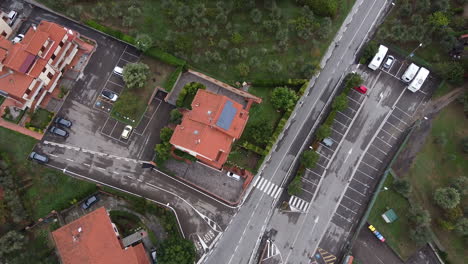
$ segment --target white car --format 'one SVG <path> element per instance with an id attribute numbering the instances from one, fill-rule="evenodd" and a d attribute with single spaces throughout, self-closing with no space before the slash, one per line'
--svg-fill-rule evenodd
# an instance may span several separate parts
<path id="1" fill-rule="evenodd" d="M 117 101 L 118 97 L 118 95 L 112 92 L 107 90 L 103 90 L 101 93 L 101 96 L 106 99 L 112 101 L 110 102 L 114 102 Z"/>
<path id="2" fill-rule="evenodd" d="M 133 128 L 132 126 L 128 125 L 123 129 L 121 136 L 124 139 L 128 139 L 130 135 Z"/>
<path id="3" fill-rule="evenodd" d="M 24 36 L 24 34 L 19 34 L 11 41 L 15 44 L 23 40 Z"/>
<path id="4" fill-rule="evenodd" d="M 387 69 L 389 69 L 392 65 L 394 63 L 395 59 L 392 55 L 389 55 L 384 63 L 383 67 Z"/>
<path id="5" fill-rule="evenodd" d="M 114 73 L 120 76 L 124 75 L 123 74 L 123 68 L 116 66 L 113 71 Z"/>

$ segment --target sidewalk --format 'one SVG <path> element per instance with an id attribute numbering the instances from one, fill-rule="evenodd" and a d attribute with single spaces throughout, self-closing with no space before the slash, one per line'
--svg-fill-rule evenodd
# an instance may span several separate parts
<path id="1" fill-rule="evenodd" d="M 42 140 L 43 134 L 38 133 L 30 130 L 26 128 L 20 126 L 4 120 L 1 117 L 0 120 L 0 126 L 20 133 L 34 138 L 38 140 Z"/>

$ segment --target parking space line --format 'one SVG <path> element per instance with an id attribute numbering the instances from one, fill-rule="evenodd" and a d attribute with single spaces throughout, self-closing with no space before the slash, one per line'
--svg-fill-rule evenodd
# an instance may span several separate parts
<path id="1" fill-rule="evenodd" d="M 375 138 L 378 138 L 380 140 L 384 143 L 391 147 L 394 147 L 382 139 L 378 137 Z"/>
<path id="2" fill-rule="evenodd" d="M 321 178 L 322 176 L 319 174 L 313 171 L 308 168 L 306 168 L 306 170 L 315 174 Z"/>
<path id="3" fill-rule="evenodd" d="M 339 113 L 347 118 L 352 120 L 352 118 L 351 118 L 339 111 L 336 112 Z"/>
<path id="4" fill-rule="evenodd" d="M 402 62 L 400 67 L 397 72 L 396 75 L 398 75 L 401 69 L 405 64 L 406 63 Z"/>
<path id="5" fill-rule="evenodd" d="M 324 144 L 321 142 L 320 141 L 320 145 L 323 147 L 324 147 L 329 150 L 333 152 L 334 154 L 334 150 L 333 150 L 329 148 Z"/>
<path id="6" fill-rule="evenodd" d="M 375 170 L 377 171 L 379 170 L 374 167 L 363 161 L 360 163 L 362 163 Z"/>
<path id="7" fill-rule="evenodd" d="M 361 171 L 361 170 L 358 169 L 357 171 L 372 179 L 376 179 L 375 178 L 371 176 L 366 173 Z"/>
<path id="8" fill-rule="evenodd" d="M 370 186 L 360 181 L 355 178 L 352 179 L 355 181 L 356 181 L 362 185 L 366 187 L 370 187 Z"/>
<path id="9" fill-rule="evenodd" d="M 128 63 L 132 63 L 134 62 L 121 58 L 118 60 L 122 60 Z M 127 54 L 129 54 L 128 52 Z"/>
<path id="10" fill-rule="evenodd" d="M 387 153 L 377 147 L 373 145 L 370 146 L 372 146 L 376 149 L 378 150 L 385 155 L 387 155 Z"/>
<path id="11" fill-rule="evenodd" d="M 350 211 L 355 214 L 356 214 L 358 213 L 345 206 L 340 203 L 339 206 L 343 207 L 344 208 L 348 211 Z"/>
<path id="12" fill-rule="evenodd" d="M 142 134 L 144 134 L 148 126 L 151 122 L 154 116 L 157 112 L 160 106 L 162 101 L 160 99 L 156 99 L 160 102 L 159 103 L 156 109 L 152 115 L 150 119 L 147 123 L 144 129 Z"/>
<path id="13" fill-rule="evenodd" d="M 382 128 L 381 131 L 385 132 L 385 133 L 394 138 L 397 139 L 396 137 L 395 137 L 391 134 Z"/>
<path id="14" fill-rule="evenodd" d="M 300 188 L 303 190 L 301 191 L 304 191 L 312 195 L 313 195 L 315 194 L 311 192 L 304 188 Z"/>
<path id="15" fill-rule="evenodd" d="M 66 159 L 67 161 L 74 162 L 74 160 L 67 158 Z"/>
<path id="16" fill-rule="evenodd" d="M 336 119 L 334 119 L 334 121 L 340 124 L 344 127 L 347 128 L 347 125 L 344 124 L 340 122 Z"/>
<path id="17" fill-rule="evenodd" d="M 362 206 L 362 204 L 349 197 L 345 195 L 343 196 L 350 200 L 359 205 Z"/>
<path id="18" fill-rule="evenodd" d="M 355 100 L 348 95 L 347 97 L 353 101 L 360 105 L 361 103 Z"/>
<path id="19" fill-rule="evenodd" d="M 417 90 L 425 95 L 427 95 L 427 93 L 422 91 L 421 89 L 419 90 Z"/>
<path id="20" fill-rule="evenodd" d="M 103 130 L 105 126 L 106 126 L 108 121 L 110 117 L 111 116 L 108 116 L 104 124 L 101 129 L 101 133 L 103 133 Z"/>
<path id="21" fill-rule="evenodd" d="M 406 125 L 408 126 L 409 124 L 403 120 L 399 118 L 395 115 L 393 114 L 393 110 L 392 112 L 392 116 L 402 122 Z"/>
<path id="22" fill-rule="evenodd" d="M 355 189 L 350 186 L 348 186 L 348 188 L 356 192 L 362 196 L 365 197 L 365 195 Z"/>
<path id="23" fill-rule="evenodd" d="M 305 181 L 315 185 L 317 186 L 317 184 L 316 183 L 309 180 L 304 177 L 300 178 L 304 180 L 305 180 Z"/>
<path id="24" fill-rule="evenodd" d="M 125 87 L 123 85 L 116 83 L 110 80 L 106 81 L 109 83 L 111 83 L 120 87 Z M 117 94 L 119 94 L 113 91 L 111 92 L 113 92 Z M 106 90 L 108 90 L 107 88 Z"/>
<path id="25" fill-rule="evenodd" d="M 330 127 L 331 129 L 342 136 L 343 136 L 343 134 L 339 132 L 332 127 Z"/>
<path id="26" fill-rule="evenodd" d="M 398 130 L 403 133 L 403 131 L 394 125 L 390 122 L 388 122 L 390 121 L 386 122 Z"/>
<path id="27" fill-rule="evenodd" d="M 87 163 L 83 163 L 83 165 L 90 167 L 91 167 L 91 165 Z"/>
<path id="28" fill-rule="evenodd" d="M 317 162 L 316 165 L 318 165 L 323 168 L 326 169 L 326 167 Z"/>
<path id="29" fill-rule="evenodd" d="M 331 137 L 328 138 L 330 139 L 334 142 L 338 144 L 340 143 L 338 142 Z"/>
<path id="30" fill-rule="evenodd" d="M 352 223 L 350 222 L 352 221 L 347 218 L 343 216 L 336 212 L 334 213 L 339 216 L 348 222 L 349 222 Z"/>
<path id="31" fill-rule="evenodd" d="M 370 155 L 372 157 L 376 160 L 381 163 L 383 163 L 383 161 L 373 155 L 368 152 L 366 154 Z"/>
<path id="32" fill-rule="evenodd" d="M 327 159 L 328 160 L 330 159 L 318 151 L 316 151 L 319 155 Z"/>
<path id="33" fill-rule="evenodd" d="M 126 50 L 123 52 L 134 57 L 138 58 L 139 60 L 140 57 L 129 52 L 126 52 Z"/>
<path id="34" fill-rule="evenodd" d="M 403 110 L 396 106 L 395 105 L 395 109 L 396 109 L 400 111 L 409 117 L 412 117 L 412 115 L 410 115 Z"/>

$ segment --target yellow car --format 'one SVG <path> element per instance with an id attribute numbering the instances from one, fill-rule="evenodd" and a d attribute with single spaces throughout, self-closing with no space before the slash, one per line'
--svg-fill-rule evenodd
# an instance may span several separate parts
<path id="1" fill-rule="evenodd" d="M 373 232 L 377 229 L 372 225 L 368 225 L 370 226 L 368 228 Z"/>

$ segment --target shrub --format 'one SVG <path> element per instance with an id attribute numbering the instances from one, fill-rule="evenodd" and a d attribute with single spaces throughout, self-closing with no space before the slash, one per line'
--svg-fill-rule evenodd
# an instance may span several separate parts
<path id="1" fill-rule="evenodd" d="M 169 142 L 169 141 L 172 136 L 174 132 L 175 131 L 168 127 L 165 127 L 161 129 L 160 134 L 160 138 L 162 142 Z"/>
<path id="2" fill-rule="evenodd" d="M 468 194 L 468 177 L 464 176 L 460 176 L 455 178 L 454 178 L 451 183 L 452 187 L 454 188 L 463 196 Z"/>
<path id="3" fill-rule="evenodd" d="M 191 108 L 191 104 L 194 97 L 199 89 L 206 89 L 206 88 L 203 84 L 195 82 L 190 82 L 192 83 L 187 83 L 183 88 L 179 94 L 178 98 L 176 102 L 176 106 L 179 107 Z"/>
<path id="4" fill-rule="evenodd" d="M 409 214 L 410 219 L 416 226 L 421 227 L 419 226 L 429 227 L 431 222 L 431 217 L 429 212 L 421 207 L 420 205 L 415 205 L 414 207 L 413 205 Z"/>
<path id="5" fill-rule="evenodd" d="M 415 228 L 410 230 L 410 238 L 418 244 L 422 244 L 420 245 L 427 243 L 430 239 L 430 234 L 428 228 L 423 226 L 419 226 Z"/>
<path id="6" fill-rule="evenodd" d="M 455 230 L 459 235 L 463 236 L 467 236 L 468 234 L 468 218 L 462 218 L 460 219 L 459 219 L 455 226 Z"/>
<path id="7" fill-rule="evenodd" d="M 136 44 L 135 42 L 137 48 L 144 52 L 151 48 L 153 45 L 153 40 L 150 35 L 144 34 L 138 34 L 135 40 Z"/>
<path id="8" fill-rule="evenodd" d="M 302 186 L 301 175 L 297 174 L 288 186 L 287 190 L 289 195 L 295 195 L 295 196 L 299 195 L 302 191 Z"/>
<path id="9" fill-rule="evenodd" d="M 403 196 L 407 198 L 408 198 L 412 190 L 411 184 L 406 180 L 404 179 L 397 179 L 393 184 L 393 189 L 394 187 L 395 191 L 399 193 Z"/>
<path id="10" fill-rule="evenodd" d="M 171 109 L 170 116 L 170 123 L 179 124 L 181 123 L 183 115 L 182 114 L 178 109 L 173 109 L 172 111 Z"/>
<path id="11" fill-rule="evenodd" d="M 447 220 L 453 223 L 454 223 L 462 217 L 463 217 L 463 212 L 459 205 L 455 207 L 450 209 L 447 209 L 444 215 Z"/>
<path id="12" fill-rule="evenodd" d="M 346 94 L 344 93 L 342 93 L 334 99 L 332 105 L 332 109 L 337 111 L 341 111 L 345 110 L 348 106 L 348 98 Z"/>
<path id="13" fill-rule="evenodd" d="M 460 195 L 457 190 L 451 187 L 446 187 L 444 188 L 439 188 L 435 191 L 434 196 L 434 200 L 436 204 L 445 209 L 450 209 L 456 207 L 460 202 Z"/>
<path id="14" fill-rule="evenodd" d="M 369 41 L 371 42 L 367 43 L 365 47 L 361 56 L 360 61 L 359 59 L 360 64 L 368 64 L 378 51 L 378 44 L 374 41 Z"/>
<path id="15" fill-rule="evenodd" d="M 153 48 L 148 49 L 145 53 L 145 55 L 155 58 L 171 65 L 176 66 L 185 66 L 186 64 L 186 62 L 185 61 L 174 56 L 170 54 L 153 47 Z"/>
<path id="16" fill-rule="evenodd" d="M 319 141 L 320 141 L 330 136 L 332 132 L 332 130 L 330 126 L 326 124 L 322 124 L 318 129 L 316 133 L 316 136 Z"/>
<path id="17" fill-rule="evenodd" d="M 278 87 L 273 90 L 272 95 L 271 102 L 274 107 L 279 110 L 286 110 L 290 108 L 294 107 L 298 98 L 297 94 L 292 90 L 287 87 Z"/>
<path id="18" fill-rule="evenodd" d="M 181 65 L 174 70 L 165 82 L 164 81 L 163 88 L 168 92 L 170 92 L 173 88 L 174 87 L 179 76 L 182 72 L 183 68 Z"/>
<path id="19" fill-rule="evenodd" d="M 270 138 L 273 131 L 273 127 L 269 121 L 265 119 L 261 119 L 255 122 L 248 122 L 248 123 L 243 134 L 243 138 L 247 139 L 246 140 L 255 144 L 262 145 L 266 144 Z"/>
<path id="20" fill-rule="evenodd" d="M 244 63 L 239 63 L 236 67 L 236 68 L 240 75 L 241 76 L 245 77 L 246 76 L 249 74 L 250 69 L 248 65 Z"/>
<path id="21" fill-rule="evenodd" d="M 164 161 L 168 160 L 170 156 L 170 152 L 172 147 L 170 143 L 166 142 L 162 143 L 155 146 L 155 150 L 157 154 L 157 158 L 162 161 Z"/>
<path id="22" fill-rule="evenodd" d="M 327 17 L 332 17 L 336 15 L 338 8 L 338 0 L 298 0 L 303 4 L 309 6 L 312 11 L 320 16 Z"/>
<path id="23" fill-rule="evenodd" d="M 449 82 L 453 83 L 454 84 L 459 84 L 463 82 L 463 79 L 465 71 L 461 63 L 451 61 L 453 62 L 449 62 L 439 63 L 436 66 L 436 71 L 445 79 Z"/>

